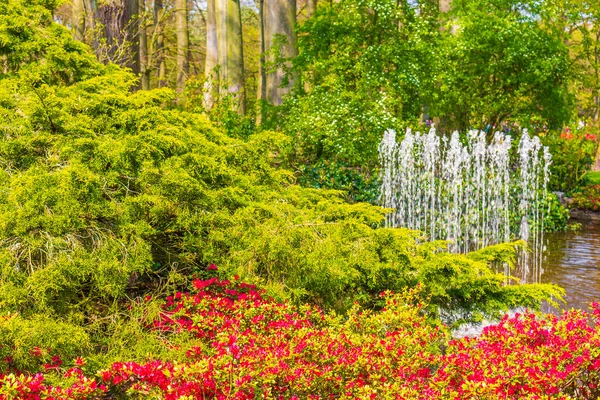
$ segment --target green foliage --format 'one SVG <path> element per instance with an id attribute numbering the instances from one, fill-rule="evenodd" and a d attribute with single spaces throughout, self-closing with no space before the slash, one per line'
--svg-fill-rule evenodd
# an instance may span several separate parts
<path id="1" fill-rule="evenodd" d="M 70 32 L 64 27 L 53 22 L 52 11 L 59 2 L 55 0 L 37 0 L 25 2 L 18 0 L 8 0 L 0 3 L 0 54 L 3 66 L 0 70 L 0 77 L 13 74 L 18 71 L 23 75 L 28 77 L 27 83 L 33 89 L 44 83 L 48 84 L 71 83 L 82 78 L 96 75 L 101 68 L 85 45 L 73 39 Z"/>
<path id="2" fill-rule="evenodd" d="M 596 171 L 594 172 L 591 171 L 587 172 L 583 179 L 584 179 L 584 183 L 588 185 L 600 185 L 600 171 Z"/>
<path id="3" fill-rule="evenodd" d="M 453 2 L 451 14 L 439 14 L 436 2 L 424 2 L 417 7 L 405 2 L 345 0 L 320 4 L 317 13 L 298 28 L 299 54 L 294 63 L 295 72 L 301 76 L 303 86 L 280 107 L 268 110 L 265 126 L 272 129 L 281 129 L 292 138 L 294 144 L 289 163 L 297 168 L 300 182 L 313 187 L 325 186 L 346 191 L 351 198 L 368 198 L 353 194 L 364 189 L 362 181 L 368 182 L 378 165 L 377 146 L 385 130 L 391 128 L 402 131 L 407 127 L 418 127 L 426 119 L 433 119 L 443 132 L 487 127 L 490 133 L 509 122 L 521 126 L 560 127 L 573 115 L 573 103 L 568 84 L 573 72 L 563 35 L 546 25 L 546 16 L 536 1 L 490 0 L 485 2 L 466 0 Z M 356 185 L 346 184 L 344 169 L 357 171 L 360 177 Z"/>
<path id="4" fill-rule="evenodd" d="M 18 315 L 2 315 L 0 319 L 0 360 L 0 370 L 6 370 L 9 360 L 12 367 L 20 370 L 39 371 L 44 363 L 51 363 L 53 355 L 59 354 L 65 359 L 73 359 L 79 355 L 90 350 L 90 338 L 83 328 L 41 315 L 37 315 L 27 319 L 23 318 Z"/>
<path id="5" fill-rule="evenodd" d="M 545 209 L 544 219 L 543 220 L 543 227 L 544 231 L 549 232 L 559 231 L 568 229 L 569 225 L 567 223 L 570 217 L 570 213 L 568 209 L 559 202 L 558 198 L 555 194 L 549 193 L 542 205 Z"/>
<path id="6" fill-rule="evenodd" d="M 595 158 L 598 146 L 597 128 L 592 125 L 575 128 L 567 128 L 562 132 L 549 131 L 545 134 L 540 136 L 544 144 L 548 146 L 553 158 L 551 166 L 551 175 L 550 188 L 553 190 L 558 190 L 570 193 L 583 183 L 585 175 L 590 168 Z"/>
<path id="7" fill-rule="evenodd" d="M 523 250 L 527 250 L 527 242 L 521 240 L 509 243 L 503 243 L 489 246 L 476 251 L 474 251 L 468 254 L 468 258 L 472 260 L 495 264 L 496 265 L 500 265 L 507 264 L 512 269 L 516 266 L 517 254 L 516 249 L 523 251 Z"/>
<path id="8" fill-rule="evenodd" d="M 431 104 L 433 114 L 442 117 L 444 124 L 453 129 L 485 128 L 488 124 L 494 126 L 508 120 L 522 124 L 538 123 L 559 129 L 569 119 L 571 111 L 571 100 L 567 86 L 570 68 L 568 51 L 561 37 L 546 30 L 539 19 L 539 2 L 533 1 L 495 0 L 483 1 L 461 0 L 452 2 L 453 14 L 446 26 L 455 33 L 445 36 L 444 45 L 440 48 L 443 68 L 440 75 L 439 101 Z"/>
<path id="9" fill-rule="evenodd" d="M 524 285 L 505 285 L 507 279 L 503 272 L 497 273 L 491 268 L 505 262 L 513 269 L 516 256 L 516 248 L 524 246 L 522 242 L 495 245 L 466 255 L 459 255 L 435 252 L 431 254 L 425 253 L 419 261 L 420 269 L 417 276 L 418 282 L 424 282 L 432 306 L 429 312 L 435 315 L 436 311 L 446 322 L 461 323 L 467 321 L 478 320 L 485 316 L 490 317 L 499 317 L 499 310 L 506 311 L 519 305 L 538 309 L 542 300 L 551 298 L 562 299 L 565 291 L 555 286 L 546 284 Z"/>
<path id="10" fill-rule="evenodd" d="M 569 88 L 576 101 L 578 118 L 597 120 L 600 109 L 599 94 L 600 80 L 600 37 L 598 33 L 600 19 L 600 2 L 593 0 L 547 0 L 539 3 L 542 9 L 541 16 L 547 30 L 557 37 L 561 38 L 568 48 L 571 61 L 571 70 Z"/>
<path id="11" fill-rule="evenodd" d="M 572 201 L 572 207 L 578 209 L 597 211 L 600 211 L 600 185 L 589 185 L 583 187 L 577 192 L 573 194 Z"/>
<path id="12" fill-rule="evenodd" d="M 368 202 L 375 205 L 378 202 L 380 181 L 376 176 L 367 175 L 368 171 L 363 171 L 359 168 L 353 168 L 346 166 L 343 162 L 318 160 L 314 163 L 309 165 L 300 165 L 297 172 L 298 178 L 298 183 L 303 186 L 318 188 L 342 190 L 347 200 L 353 202 Z"/>
<path id="13" fill-rule="evenodd" d="M 434 84 L 434 46 L 439 32 L 434 13 L 429 12 L 418 14 L 415 9 L 387 0 L 366 1 L 344 0 L 344 1 L 320 4 L 317 15 L 305 22 L 299 29 L 298 37 L 299 55 L 295 62 L 295 68 L 301 72 L 306 92 L 291 98 L 273 118 L 272 124 L 278 124 L 294 138 L 296 155 L 300 161 L 333 160 L 352 166 L 360 165 L 367 170 L 377 162 L 377 145 L 385 129 L 400 126 L 408 121 L 418 120 L 422 112 L 423 96 L 430 92 Z"/>

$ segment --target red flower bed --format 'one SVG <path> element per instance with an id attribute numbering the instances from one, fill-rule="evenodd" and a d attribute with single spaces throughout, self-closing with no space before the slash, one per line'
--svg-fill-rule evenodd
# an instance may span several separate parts
<path id="1" fill-rule="evenodd" d="M 85 363 L 80 358 L 75 362 L 80 365 L 71 368 L 63 367 L 58 359 L 48 367 L 48 374 L 61 372 L 63 385 L 50 385 L 44 374 L 0 374 L 0 399 L 69 399 L 100 398 L 235 399 L 272 398 L 280 399 L 371 398 L 442 399 L 595 398 L 600 394 L 598 390 L 600 365 L 600 331 L 590 320 L 600 318 L 600 309 L 595 304 L 591 314 L 574 311 L 555 317 L 540 318 L 528 313 L 505 319 L 484 331 L 480 337 L 448 341 L 443 331 L 427 322 L 421 306 L 415 304 L 419 289 L 404 295 L 386 293 L 386 308 L 378 313 L 353 308 L 346 319 L 326 314 L 314 306 L 297 307 L 272 301 L 254 286 L 235 281 L 222 281 L 215 278 L 205 281 L 194 281 L 196 291 L 191 294 L 179 293 L 167 299 L 160 317 L 149 329 L 161 331 L 166 338 L 191 334 L 184 361 L 119 362 L 93 376 L 86 376 L 79 367 Z"/>

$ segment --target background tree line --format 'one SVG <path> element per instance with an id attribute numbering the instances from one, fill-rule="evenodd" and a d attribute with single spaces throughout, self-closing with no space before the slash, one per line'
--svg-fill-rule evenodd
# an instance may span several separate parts
<path id="1" fill-rule="evenodd" d="M 282 59 L 290 59 L 297 54 L 295 35 L 298 8 L 295 1 L 265 0 L 255 3 L 236 0 L 208 0 L 204 1 L 170 0 L 76 0 L 64 3 L 56 13 L 56 18 L 72 29 L 76 39 L 86 42 L 94 49 L 99 60 L 106 63 L 113 62 L 130 68 L 140 79 L 137 90 L 168 86 L 175 88 L 182 95 L 189 79 L 203 81 L 203 104 L 208 111 L 219 98 L 228 95 L 235 97 L 235 109 L 242 115 L 246 113 L 246 103 L 255 104 L 254 100 L 247 100 L 250 95 L 279 105 L 292 86 L 294 79 L 288 79 L 283 68 L 273 68 L 274 64 Z M 305 19 L 314 13 L 316 1 L 311 0 L 306 4 L 300 4 L 301 12 Z"/>
<path id="2" fill-rule="evenodd" d="M 334 1 L 300 0 L 76 0 L 64 3 L 54 17 L 71 28 L 76 37 L 92 46 L 100 62 L 114 62 L 131 68 L 140 78 L 137 90 L 168 86 L 177 89 L 179 105 L 190 110 L 205 112 L 232 136 L 245 137 L 260 129 L 276 129 L 289 135 L 295 141 L 288 160 L 303 184 L 349 190 L 354 200 L 373 200 L 376 190 L 370 174 L 377 165 L 377 145 L 385 128 L 422 127 L 432 122 L 443 131 L 477 129 L 517 131 L 524 127 L 557 135 L 566 124 L 582 121 L 597 128 L 600 110 L 600 4 L 591 0 L 481 0 L 340 0 Z"/>

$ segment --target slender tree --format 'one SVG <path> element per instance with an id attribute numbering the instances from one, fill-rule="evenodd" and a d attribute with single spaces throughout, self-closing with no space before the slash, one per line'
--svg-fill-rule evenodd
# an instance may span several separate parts
<path id="1" fill-rule="evenodd" d="M 311 18 L 315 13 L 316 12 L 317 4 L 317 0 L 307 0 L 306 5 L 306 10 L 305 14 L 307 19 Z"/>
<path id="2" fill-rule="evenodd" d="M 259 99 L 275 105 L 282 104 L 283 96 L 289 93 L 294 84 L 294 77 L 290 72 L 290 64 L 289 60 L 297 54 L 295 33 L 296 15 L 296 0 L 263 0 L 261 10 L 261 35 L 262 39 L 261 76 L 258 81 L 264 81 L 264 89 L 258 91 Z"/>
<path id="3" fill-rule="evenodd" d="M 139 0 L 139 12 L 138 10 L 139 18 L 139 47 L 140 69 L 140 81 L 142 90 L 146 90 L 150 89 L 150 73 L 147 37 L 147 28 L 145 8 L 145 0 Z"/>
<path id="4" fill-rule="evenodd" d="M 245 111 L 244 72 L 241 9 L 239 0 L 216 0 L 217 10 L 217 30 L 218 50 L 219 80 L 220 90 L 222 93 L 235 96 L 235 107 L 239 114 L 243 115 Z"/>
<path id="5" fill-rule="evenodd" d="M 162 0 L 154 0 L 154 13 L 153 24 L 155 41 L 154 46 L 154 51 L 155 63 L 157 71 L 158 87 L 162 87 L 166 86 L 166 63 L 164 51 L 164 8 Z"/>
<path id="6" fill-rule="evenodd" d="M 96 30 L 96 22 L 97 0 L 83 0 L 83 3 L 85 11 L 85 34 L 85 38 L 94 50 L 97 56 L 99 55 L 99 39 Z"/>
<path id="7" fill-rule="evenodd" d="M 122 31 L 123 35 L 122 40 L 129 49 L 128 55 L 126 58 L 126 65 L 132 69 L 135 74 L 139 74 L 141 70 L 140 37 L 139 33 L 140 21 L 140 15 L 139 13 L 140 7 L 139 3 L 144 0 L 124 0 L 122 22 Z"/>
<path id="8" fill-rule="evenodd" d="M 188 58 L 189 48 L 187 12 L 187 0 L 176 0 L 175 5 L 176 9 L 175 14 L 177 37 L 177 70 L 176 89 L 179 94 L 183 93 L 188 73 Z"/>
<path id="9" fill-rule="evenodd" d="M 73 13 L 72 17 L 73 21 L 75 37 L 78 40 L 83 41 L 85 37 L 85 11 L 84 0 L 73 0 Z"/>
<path id="10" fill-rule="evenodd" d="M 209 110 L 213 107 L 219 87 L 218 54 L 217 18 L 216 0 L 207 0 L 206 38 L 206 50 L 205 73 L 206 80 L 204 90 L 204 104 L 206 109 Z"/>
<path id="11" fill-rule="evenodd" d="M 99 45 L 98 38 L 95 31 L 96 22 L 95 17 L 96 8 L 97 9 L 95 0 L 73 0 L 73 12 L 72 19 L 75 32 L 74 36 L 78 40 L 88 43 L 95 51 L 98 55 Z"/>
<path id="12" fill-rule="evenodd" d="M 259 30 L 260 50 L 259 67 L 258 74 L 257 97 L 258 99 L 256 121 L 257 125 L 261 124 L 264 118 L 264 110 L 263 103 L 266 102 L 266 83 L 265 60 L 265 43 L 264 4 L 264 0 L 259 0 L 258 6 L 259 20 Z"/>

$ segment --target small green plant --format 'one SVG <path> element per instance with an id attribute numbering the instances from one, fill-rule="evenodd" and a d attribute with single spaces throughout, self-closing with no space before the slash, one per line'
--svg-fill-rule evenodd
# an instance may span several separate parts
<path id="1" fill-rule="evenodd" d="M 236 110 L 237 104 L 237 94 L 220 95 L 215 101 L 211 109 L 207 111 L 204 104 L 204 96 L 206 92 L 205 84 L 206 79 L 201 77 L 193 76 L 187 80 L 185 92 L 185 101 L 181 107 L 187 111 L 198 113 L 206 113 L 213 124 L 223 130 L 228 136 L 239 139 L 245 140 L 249 138 L 252 134 L 256 133 L 256 125 L 254 116 L 251 112 L 241 116 Z"/>
<path id="2" fill-rule="evenodd" d="M 600 185 L 600 171 L 589 171 L 591 172 L 587 172 L 583 179 L 583 183 L 587 185 Z"/>
<path id="3" fill-rule="evenodd" d="M 342 162 L 319 160 L 313 164 L 301 165 L 298 169 L 298 183 L 304 186 L 318 188 L 341 190 L 344 192 L 346 199 L 352 202 L 367 202 L 373 204 L 378 202 L 380 180 L 366 171 L 363 171 L 358 167 L 351 168 Z"/>
<path id="4" fill-rule="evenodd" d="M 572 204 L 573 208 L 587 210 L 596 211 L 600 211 L 600 185 L 596 184 L 583 187 L 580 192 L 574 194 L 572 198 Z"/>
<path id="5" fill-rule="evenodd" d="M 548 146 L 552 155 L 551 175 L 550 186 L 552 190 L 557 190 L 569 193 L 574 191 L 579 187 L 584 184 L 589 174 L 588 171 L 594 160 L 598 146 L 598 140 L 597 129 L 592 125 L 588 125 L 578 128 L 566 128 L 562 133 L 552 132 L 544 134 L 540 134 L 544 144 Z M 593 179 L 594 175 L 589 176 Z"/>
<path id="6" fill-rule="evenodd" d="M 547 232 L 559 231 L 568 229 L 569 225 L 567 223 L 570 217 L 569 210 L 561 204 L 555 194 L 548 194 L 542 207 L 545 207 L 544 224 L 544 230 Z"/>

